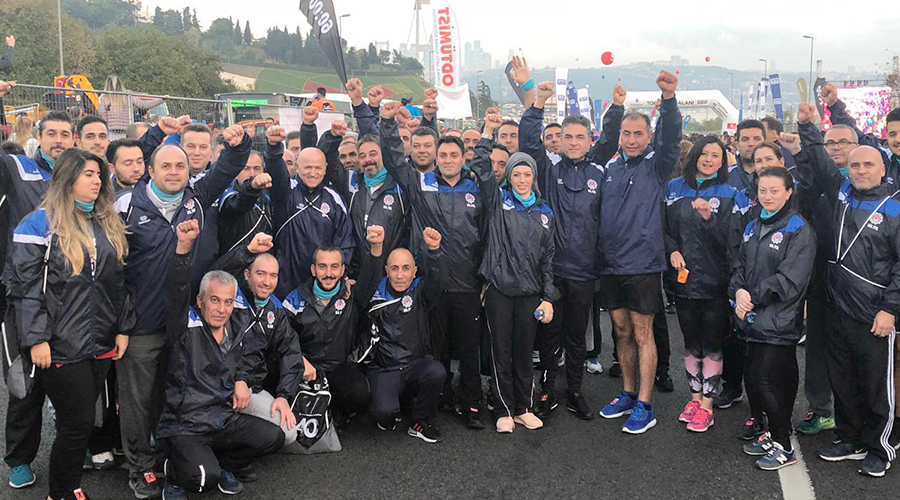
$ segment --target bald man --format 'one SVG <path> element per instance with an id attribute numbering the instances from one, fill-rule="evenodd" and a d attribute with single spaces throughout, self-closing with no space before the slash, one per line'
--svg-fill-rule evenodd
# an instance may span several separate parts
<path id="1" fill-rule="evenodd" d="M 860 146 L 849 154 L 849 179 L 836 169 L 822 146 L 810 145 L 800 150 L 798 165 L 803 176 L 815 179 L 835 207 L 832 221 L 834 234 L 832 241 L 835 260 L 829 264 L 828 289 L 834 300 L 837 321 L 825 332 L 829 375 L 834 396 L 837 441 L 818 453 L 826 461 L 861 460 L 858 472 L 873 477 L 882 477 L 897 452 L 888 442 L 894 421 L 893 361 L 895 334 L 895 318 L 900 312 L 900 192 L 891 184 L 884 182 L 885 166 L 880 152 L 871 146 Z M 816 109 L 808 104 L 801 104 L 797 116 L 803 134 L 810 126 Z M 799 137 L 786 133 L 783 141 L 786 146 L 799 141 Z"/>
<path id="2" fill-rule="evenodd" d="M 279 263 L 280 273 L 275 296 L 283 297 L 310 278 L 310 265 L 315 250 L 324 245 L 331 245 L 341 249 L 345 263 L 349 263 L 354 245 L 350 220 L 346 206 L 338 193 L 324 182 L 326 174 L 326 155 L 323 151 L 335 156 L 347 124 L 340 122 L 342 126 L 333 126 L 331 131 L 325 133 L 317 148 L 312 147 L 301 150 L 297 158 L 296 176 L 291 177 L 283 158 L 286 134 L 283 128 L 276 125 L 266 129 L 267 144 L 264 156 L 266 171 L 271 177 L 270 195 L 272 200 L 273 219 L 275 236 L 275 254 Z"/>

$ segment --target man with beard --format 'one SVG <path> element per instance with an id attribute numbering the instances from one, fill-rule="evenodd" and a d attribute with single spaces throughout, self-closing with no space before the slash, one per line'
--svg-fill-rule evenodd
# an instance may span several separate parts
<path id="1" fill-rule="evenodd" d="M 481 138 L 481 134 L 477 129 L 471 128 L 466 130 L 462 133 L 461 138 L 466 149 L 465 158 L 466 165 L 470 165 L 475 156 L 475 146 Z"/>
<path id="2" fill-rule="evenodd" d="M 342 141 L 338 149 L 339 159 L 343 168 L 349 172 L 359 172 L 362 170 L 360 166 L 359 154 L 357 148 L 358 146 L 356 138 L 352 139 L 347 138 Z"/>
<path id="3" fill-rule="evenodd" d="M 105 157 L 110 142 L 108 129 L 106 121 L 96 116 L 90 115 L 79 120 L 76 130 L 76 147 L 83 150 L 90 152 L 100 157 Z"/>
<path id="4" fill-rule="evenodd" d="M 114 175 L 114 187 L 118 196 L 132 188 L 146 172 L 143 152 L 138 141 L 131 139 L 120 139 L 110 143 L 106 153 L 106 158 Z"/>

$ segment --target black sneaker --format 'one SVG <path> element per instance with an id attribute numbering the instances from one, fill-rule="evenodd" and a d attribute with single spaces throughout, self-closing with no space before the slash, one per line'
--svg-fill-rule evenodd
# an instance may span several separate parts
<path id="1" fill-rule="evenodd" d="M 408 430 L 408 434 L 413 437 L 419 438 L 428 443 L 437 443 L 443 440 L 437 427 L 426 422 L 414 422 Z"/>
<path id="2" fill-rule="evenodd" d="M 742 401 L 743 397 L 741 388 L 740 387 L 736 389 L 732 388 L 726 388 L 721 391 L 720 394 L 715 397 L 713 403 L 714 408 L 721 409 L 727 409 L 732 407 L 733 405 Z"/>
<path id="3" fill-rule="evenodd" d="M 129 479 L 129 486 L 137 499 L 142 500 L 160 497 L 162 495 L 163 487 L 153 471 L 149 471 L 136 478 Z"/>
<path id="4" fill-rule="evenodd" d="M 610 377 L 616 378 L 620 378 L 622 376 L 622 372 L 620 364 L 616 361 L 614 359 L 613 363 L 608 372 Z"/>
<path id="5" fill-rule="evenodd" d="M 674 391 L 674 384 L 671 378 L 668 373 L 657 373 L 655 380 L 655 385 L 658 390 L 665 393 L 669 393 Z"/>
<path id="6" fill-rule="evenodd" d="M 870 452 L 861 463 L 858 471 L 860 474 L 872 477 L 884 477 L 886 470 L 890 468 L 890 462 L 883 461 L 880 457 Z"/>
<path id="7" fill-rule="evenodd" d="M 867 452 L 864 448 L 855 446 L 852 442 L 836 441 L 818 453 L 819 457 L 830 462 L 835 462 L 849 460 L 864 460 L 867 456 Z"/>
<path id="8" fill-rule="evenodd" d="M 396 420 L 392 417 L 383 421 L 376 421 L 376 425 L 379 430 L 387 432 L 392 431 L 396 428 Z"/>
<path id="9" fill-rule="evenodd" d="M 218 487 L 221 492 L 227 495 L 234 495 L 243 491 L 243 484 L 237 479 L 233 473 L 225 470 L 221 470 L 220 477 L 218 483 Z"/>
<path id="10" fill-rule="evenodd" d="M 746 420 L 741 430 L 738 435 L 738 438 L 745 441 L 750 441 L 758 439 L 761 436 L 768 430 L 765 422 L 761 422 L 751 416 L 750 418 Z"/>
<path id="11" fill-rule="evenodd" d="M 542 392 L 539 399 L 535 414 L 542 419 L 548 416 L 558 405 L 557 399 L 554 393 L 550 392 Z"/>
<path id="12" fill-rule="evenodd" d="M 567 398 L 567 403 L 566 408 L 575 414 L 579 419 L 586 420 L 592 420 L 594 416 L 583 397 L 579 392 L 574 394 L 570 394 Z"/>
<path id="13" fill-rule="evenodd" d="M 485 425 L 481 419 L 479 408 L 475 407 L 471 407 L 463 411 L 463 418 L 467 427 L 471 429 L 477 430 L 484 429 Z"/>
<path id="14" fill-rule="evenodd" d="M 257 481 L 259 478 L 258 474 L 252 464 L 250 464 L 242 468 L 234 469 L 233 474 L 236 479 L 242 483 L 248 483 Z"/>

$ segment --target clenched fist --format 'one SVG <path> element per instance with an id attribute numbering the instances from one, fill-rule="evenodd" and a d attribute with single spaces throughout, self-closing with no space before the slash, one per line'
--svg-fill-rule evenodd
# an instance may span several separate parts
<path id="1" fill-rule="evenodd" d="M 484 129 L 484 134 L 491 135 L 500 127 L 503 121 L 501 115 L 492 112 L 489 109 L 488 112 L 485 116 Z"/>
<path id="2" fill-rule="evenodd" d="M 263 233 L 257 233 L 248 245 L 248 249 L 251 253 L 256 254 L 269 251 L 273 246 L 273 236 Z"/>
<path id="3" fill-rule="evenodd" d="M 195 218 L 181 223 L 176 226 L 177 242 L 192 243 L 199 235 L 200 230 L 198 221 Z"/>
<path id="4" fill-rule="evenodd" d="M 383 244 L 385 235 L 385 231 L 383 227 L 378 225 L 367 226 L 367 231 L 366 236 L 367 242 L 371 245 L 379 245 Z"/>
<path id="5" fill-rule="evenodd" d="M 331 132 L 334 136 L 338 137 L 342 137 L 348 132 L 348 127 L 345 121 L 341 120 L 337 120 L 331 123 Z"/>
<path id="6" fill-rule="evenodd" d="M 548 82 L 543 82 L 537 85 L 537 97 L 536 97 L 538 101 L 545 102 L 555 94 L 555 84 L 550 81 L 546 81 Z"/>
<path id="7" fill-rule="evenodd" d="M 437 101 L 434 99 L 428 99 L 424 101 L 422 111 L 423 116 L 431 119 L 437 114 L 438 108 Z"/>
<path id="8" fill-rule="evenodd" d="M 436 99 L 438 95 L 438 93 L 437 89 L 433 86 L 425 90 L 424 95 L 424 96 L 426 100 L 431 99 Z"/>
<path id="9" fill-rule="evenodd" d="M 832 83 L 828 83 L 822 87 L 821 92 L 821 96 L 826 105 L 829 107 L 833 106 L 838 100 L 838 94 L 836 86 Z"/>
<path id="10" fill-rule="evenodd" d="M 353 106 L 357 106 L 363 103 L 362 95 L 362 91 L 363 87 L 361 80 L 357 78 L 351 78 L 346 85 L 346 89 L 349 97 Z"/>
<path id="11" fill-rule="evenodd" d="M 801 149 L 801 143 L 800 136 L 797 134 L 787 133 L 785 132 L 780 134 L 780 141 L 785 148 L 793 155 L 795 156 L 800 153 Z"/>
<path id="12" fill-rule="evenodd" d="M 266 137 L 269 143 L 274 146 L 282 142 L 286 139 L 286 133 L 284 128 L 278 125 L 274 125 L 269 127 L 265 132 Z"/>
<path id="13" fill-rule="evenodd" d="M 662 93 L 665 100 L 674 97 L 678 82 L 677 76 L 665 70 L 661 70 L 657 78 L 656 82 Z"/>
<path id="14" fill-rule="evenodd" d="M 382 119 L 393 119 L 397 116 L 398 112 L 401 108 L 401 103 L 396 101 L 389 101 L 384 104 L 381 108 L 381 115 Z"/>
<path id="15" fill-rule="evenodd" d="M 239 146 L 242 142 L 244 138 L 245 132 L 243 128 L 239 125 L 233 125 L 226 128 L 223 132 L 223 138 L 230 146 L 235 147 Z"/>
<path id="16" fill-rule="evenodd" d="M 797 113 L 797 120 L 798 124 L 804 124 L 814 120 L 817 113 L 814 105 L 807 103 L 803 103 L 799 105 Z"/>
<path id="17" fill-rule="evenodd" d="M 319 112 L 317 108 L 308 106 L 303 109 L 302 115 L 304 124 L 309 125 L 313 125 L 318 118 Z"/>
<path id="18" fill-rule="evenodd" d="M 368 92 L 369 106 L 374 107 L 379 107 L 382 101 L 386 96 L 386 94 L 382 86 L 376 85 L 371 87 Z"/>
<path id="19" fill-rule="evenodd" d="M 259 189 L 270 188 L 272 185 L 272 181 L 271 176 L 267 173 L 262 173 L 253 177 L 251 182 L 251 186 L 255 189 Z"/>
<path id="20" fill-rule="evenodd" d="M 613 104 L 621 107 L 624 103 L 626 98 L 627 92 L 621 84 L 616 84 L 613 91 Z"/>
<path id="21" fill-rule="evenodd" d="M 433 228 L 428 227 L 423 230 L 423 239 L 428 249 L 433 251 L 439 249 L 442 238 L 442 234 Z"/>

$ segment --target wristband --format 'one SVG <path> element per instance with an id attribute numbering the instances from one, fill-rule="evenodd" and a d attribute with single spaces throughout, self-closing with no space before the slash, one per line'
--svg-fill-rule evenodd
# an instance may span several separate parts
<path id="1" fill-rule="evenodd" d="M 522 85 L 522 90 L 527 92 L 533 88 L 534 88 L 535 84 L 535 83 L 532 77 L 526 83 Z"/>

